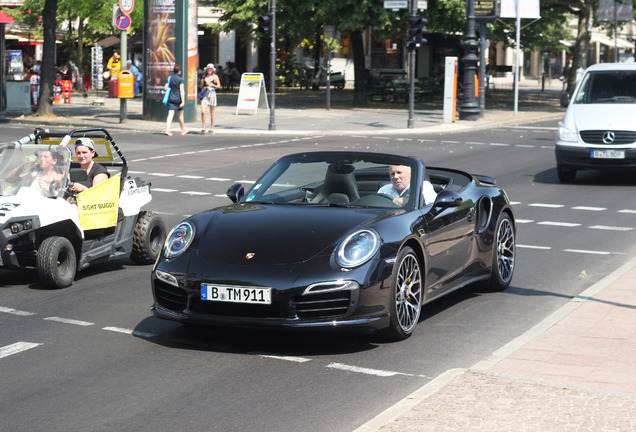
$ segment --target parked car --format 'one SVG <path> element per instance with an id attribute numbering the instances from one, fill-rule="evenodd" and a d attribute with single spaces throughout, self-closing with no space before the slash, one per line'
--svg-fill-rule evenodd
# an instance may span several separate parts
<path id="1" fill-rule="evenodd" d="M 245 193 L 242 184 L 233 185 L 227 192 L 233 204 L 212 209 L 190 217 L 172 229 L 151 275 L 154 303 L 151 310 L 155 316 L 184 323 L 229 326 L 310 329 L 341 329 L 382 330 L 390 339 L 401 340 L 410 336 L 419 320 L 423 304 L 477 281 L 492 290 L 503 290 L 511 283 L 515 262 L 515 225 L 513 212 L 506 194 L 490 177 L 472 175 L 448 168 L 427 168 L 418 158 L 363 152 L 312 152 L 289 155 L 280 159 Z M 410 180 L 404 180 L 401 197 L 395 198 L 380 192 L 380 188 L 390 183 L 389 171 L 394 167 L 410 171 Z"/>
<path id="2" fill-rule="evenodd" d="M 559 125 L 555 151 L 558 177 L 562 183 L 574 182 L 578 170 L 594 169 L 611 170 L 620 167 L 636 168 L 636 101 L 636 63 L 605 63 L 591 66 L 585 72 L 582 79 L 578 83 L 566 111 L 565 118 Z"/>

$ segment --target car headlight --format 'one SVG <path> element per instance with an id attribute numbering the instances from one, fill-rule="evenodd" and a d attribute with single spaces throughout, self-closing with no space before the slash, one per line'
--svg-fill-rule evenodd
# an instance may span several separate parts
<path id="1" fill-rule="evenodd" d="M 578 137 L 576 133 L 567 128 L 567 127 L 560 125 L 558 128 L 558 138 L 560 141 L 571 142 L 576 142 L 578 141 Z"/>
<path id="2" fill-rule="evenodd" d="M 379 247 L 380 243 L 380 236 L 374 231 L 366 229 L 355 232 L 347 237 L 338 247 L 336 258 L 337 263 L 343 267 L 348 268 L 356 267 L 365 263 L 375 254 Z"/>
<path id="3" fill-rule="evenodd" d="M 194 226 L 188 222 L 183 222 L 173 228 L 167 237 L 164 246 L 164 257 L 169 259 L 174 258 L 182 254 L 189 246 L 194 238 L 195 230 Z"/>

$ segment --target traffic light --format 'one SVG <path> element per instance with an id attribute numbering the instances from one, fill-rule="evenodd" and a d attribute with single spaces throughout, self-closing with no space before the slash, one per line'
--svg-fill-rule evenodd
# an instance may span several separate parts
<path id="1" fill-rule="evenodd" d="M 423 27 L 427 22 L 427 20 L 417 15 L 409 16 L 409 21 L 407 47 L 409 50 L 413 50 L 418 47 L 422 44 L 427 42 L 427 40 L 423 38 L 423 34 L 427 30 Z"/>
<path id="2" fill-rule="evenodd" d="M 263 36 L 268 37 L 272 35 L 272 15 L 270 14 L 266 14 L 258 18 L 260 30 Z"/>

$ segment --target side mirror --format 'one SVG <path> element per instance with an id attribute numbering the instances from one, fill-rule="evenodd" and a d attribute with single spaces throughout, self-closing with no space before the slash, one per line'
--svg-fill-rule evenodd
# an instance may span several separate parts
<path id="1" fill-rule="evenodd" d="M 227 190 L 226 194 L 234 204 L 240 201 L 243 197 L 245 192 L 244 188 L 242 184 L 234 184 Z"/>
<path id="2" fill-rule="evenodd" d="M 433 208 L 440 208 L 457 207 L 462 204 L 463 200 L 456 192 L 445 189 L 439 192 L 433 204 Z"/>

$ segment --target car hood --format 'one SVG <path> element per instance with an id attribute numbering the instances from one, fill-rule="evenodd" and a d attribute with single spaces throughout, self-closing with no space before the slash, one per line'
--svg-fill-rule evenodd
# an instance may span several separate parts
<path id="1" fill-rule="evenodd" d="M 367 224 L 391 211 L 383 209 L 360 209 L 333 207 L 243 204 L 220 208 L 198 215 L 195 220 L 198 229 L 203 229 L 198 245 L 198 253 L 201 258 L 219 263 L 228 263 L 237 264 L 247 262 L 251 264 L 289 264 L 303 262 L 323 252 L 329 254 L 341 239 L 357 227 Z"/>
<path id="2" fill-rule="evenodd" d="M 568 109 L 565 121 L 565 125 L 570 128 L 574 128 L 575 131 L 588 130 L 634 130 L 634 117 L 636 117 L 636 104 L 626 104 L 609 103 L 605 104 L 572 104 Z"/>

